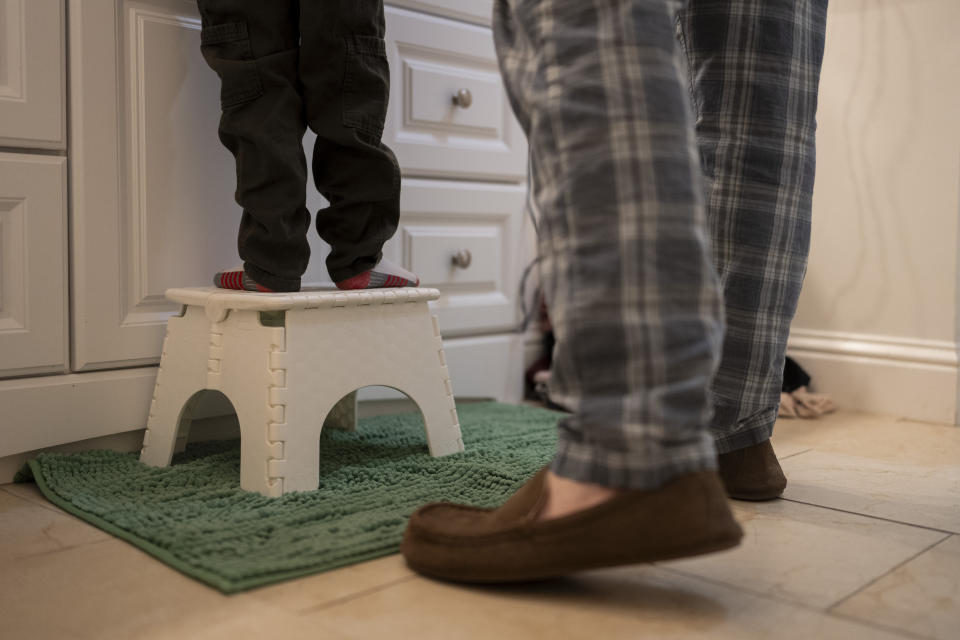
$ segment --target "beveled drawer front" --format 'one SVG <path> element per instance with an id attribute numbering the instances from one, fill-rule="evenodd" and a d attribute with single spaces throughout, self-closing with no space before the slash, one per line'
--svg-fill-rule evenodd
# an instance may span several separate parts
<path id="1" fill-rule="evenodd" d="M 521 181 L 526 173 L 526 142 L 509 105 L 508 97 L 501 81 L 490 29 L 389 6 L 385 11 L 387 24 L 387 41 L 391 75 L 391 94 L 383 141 L 396 152 L 404 175 Z"/>
<path id="2" fill-rule="evenodd" d="M 436 14 L 470 22 L 489 25 L 492 19 L 493 0 L 390 0 L 390 4 L 407 8 Z"/>
<path id="3" fill-rule="evenodd" d="M 478 135 L 496 136 L 503 128 L 504 114 L 501 109 L 482 107 L 486 105 L 498 105 L 503 99 L 503 90 L 499 76 L 486 73 L 466 73 L 462 70 L 454 70 L 446 66 L 417 61 L 410 61 L 405 64 L 405 86 L 408 90 L 409 116 L 405 124 L 427 128 Z M 454 96 L 469 95 L 470 107 L 464 108 L 454 103 Z"/>
<path id="4" fill-rule="evenodd" d="M 495 288 L 502 280 L 502 267 L 503 237 L 499 225 L 465 226 L 403 225 L 404 255 L 408 257 L 412 270 L 420 277 L 422 286 L 444 288 L 448 291 L 456 287 Z"/>
<path id="5" fill-rule="evenodd" d="M 524 185 L 495 184 L 417 179 L 405 179 L 402 186 L 400 226 L 395 236 L 384 248 L 385 255 L 419 275 L 422 285 L 439 289 L 443 296 L 432 305 L 444 336 L 513 329 L 517 324 L 518 278 L 522 268 Z"/>

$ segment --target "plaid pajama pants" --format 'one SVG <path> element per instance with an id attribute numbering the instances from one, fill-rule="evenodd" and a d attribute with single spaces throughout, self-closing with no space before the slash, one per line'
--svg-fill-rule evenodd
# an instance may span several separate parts
<path id="1" fill-rule="evenodd" d="M 770 437 L 778 408 L 786 343 L 806 267 L 815 158 L 815 115 L 828 0 L 496 0 L 493 22 L 499 61 L 513 109 L 528 137 L 530 152 L 530 205 L 538 222 L 541 279 L 556 336 L 551 397 L 573 412 L 561 421 L 554 473 L 581 481 L 632 488 L 655 488 L 676 475 L 716 467 L 716 454 L 759 444 Z"/>

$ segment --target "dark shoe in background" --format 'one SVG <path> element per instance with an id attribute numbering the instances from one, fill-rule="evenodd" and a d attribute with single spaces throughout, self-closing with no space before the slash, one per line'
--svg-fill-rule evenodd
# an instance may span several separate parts
<path id="1" fill-rule="evenodd" d="M 776 499 L 782 495 L 787 482 L 769 439 L 761 443 L 731 452 L 720 454 L 718 458 L 718 472 L 729 497 L 742 500 L 759 501 Z"/>
<path id="2" fill-rule="evenodd" d="M 420 508 L 411 517 L 400 549 L 414 571 L 436 578 L 460 582 L 487 583 L 520 582 L 557 577 L 584 570 L 673 559 L 724 550 L 738 545 L 743 532 L 732 516 L 723 487 L 715 471 L 704 471 L 683 475 L 654 490 L 633 490 L 624 492 L 599 505 L 564 517 L 541 521 L 537 519 L 546 501 L 545 469 L 524 485 L 499 509 L 485 509 L 448 503 L 434 503 Z"/>

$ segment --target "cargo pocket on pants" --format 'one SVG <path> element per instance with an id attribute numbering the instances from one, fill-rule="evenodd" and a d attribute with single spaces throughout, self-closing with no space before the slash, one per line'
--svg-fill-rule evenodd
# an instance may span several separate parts
<path id="1" fill-rule="evenodd" d="M 255 99 L 263 94 L 263 89 L 252 51 L 246 22 L 235 22 L 213 25 L 203 25 L 201 32 L 201 51 L 208 64 L 221 79 L 221 107 L 225 110 Z"/>
<path id="2" fill-rule="evenodd" d="M 373 36 L 355 36 L 345 39 L 346 53 L 343 87 L 343 111 L 342 118 L 344 126 L 354 129 L 361 140 L 375 146 L 379 146 L 383 130 L 389 93 L 389 70 L 384 39 Z"/>

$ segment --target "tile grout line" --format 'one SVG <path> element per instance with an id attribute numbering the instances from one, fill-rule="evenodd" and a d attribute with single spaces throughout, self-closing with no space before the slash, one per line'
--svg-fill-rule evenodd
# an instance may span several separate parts
<path id="1" fill-rule="evenodd" d="M 66 512 L 50 502 L 44 496 L 42 500 L 38 500 L 22 496 L 5 489 L 5 486 L 0 485 L 0 490 L 16 498 L 18 498 L 36 506 L 46 509 L 54 513 L 76 519 L 83 522 L 83 520 L 73 515 Z"/>
<path id="2" fill-rule="evenodd" d="M 749 594 L 759 598 L 803 609 L 809 611 L 821 614 L 825 614 L 829 613 L 827 609 L 810 604 L 797 600 L 793 600 L 783 596 L 774 595 L 767 591 L 760 591 L 726 582 L 715 578 L 710 578 L 678 569 L 667 567 L 661 564 L 655 564 L 654 566 L 685 577 L 706 582 Z"/>
<path id="3" fill-rule="evenodd" d="M 832 613 L 834 609 L 853 597 L 907 564 L 941 544 L 955 535 L 951 533 L 924 548 L 908 558 L 890 568 L 887 572 L 869 581 L 865 584 L 838 600 L 827 608 L 826 611 Z"/>
<path id="4" fill-rule="evenodd" d="M 918 640 L 934 640 L 932 636 L 927 636 L 911 631 L 879 623 L 869 620 L 865 620 L 851 616 L 846 614 L 836 613 L 832 611 L 825 612 L 828 617 L 855 623 L 875 629 L 893 633 L 906 638 L 912 638 Z"/>
<path id="5" fill-rule="evenodd" d="M 63 511 L 51 506 L 49 502 L 45 500 L 41 501 L 26 497 L 10 491 L 6 489 L 6 485 L 0 485 L 0 491 L 2 491 L 6 494 L 24 501 L 36 506 L 47 508 L 49 510 L 53 510 L 59 513 L 64 513 Z"/>
<path id="6" fill-rule="evenodd" d="M 351 601 L 389 588 L 411 580 L 417 578 L 416 574 L 411 574 L 397 579 L 344 596 L 327 601 L 298 611 L 297 615 L 313 614 Z"/>
<path id="7" fill-rule="evenodd" d="M 62 547 L 13 557 L 11 561 L 18 561 L 26 559 L 32 559 L 51 555 L 58 554 L 76 549 L 83 548 L 120 540 L 111 536 L 103 539 L 84 542 Z"/>
<path id="8" fill-rule="evenodd" d="M 960 533 L 950 530 L 893 519 L 880 516 L 866 514 L 855 511 L 822 505 L 816 503 L 803 501 L 793 498 L 781 497 L 780 499 L 797 504 L 801 504 L 805 505 L 863 517 L 867 518 L 935 532 L 944 534 L 948 536 L 956 535 L 960 535 Z"/>
<path id="9" fill-rule="evenodd" d="M 785 456 L 777 456 L 779 460 L 783 460 L 807 453 L 815 449 L 811 447 L 806 449 L 789 454 Z"/>
<path id="10" fill-rule="evenodd" d="M 867 620 L 859 619 L 832 612 L 830 608 L 835 605 L 825 608 L 780 596 L 772 595 L 768 592 L 758 591 L 712 578 L 705 577 L 677 569 L 667 567 L 660 564 L 655 564 L 656 567 L 691 579 L 698 580 L 748 594 L 759 598 L 824 616 L 845 620 L 866 627 L 886 631 L 894 632 L 902 636 L 919 640 L 930 640 L 929 638 L 907 631 L 883 625 Z"/>

